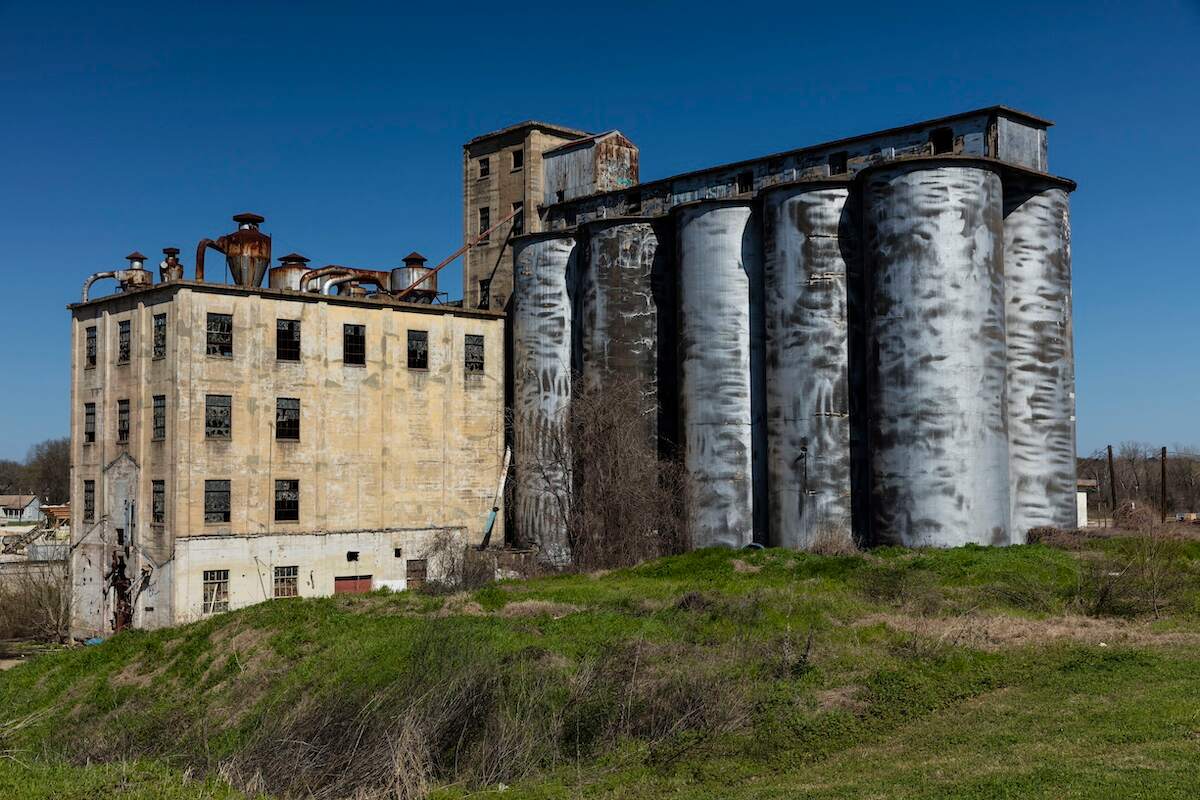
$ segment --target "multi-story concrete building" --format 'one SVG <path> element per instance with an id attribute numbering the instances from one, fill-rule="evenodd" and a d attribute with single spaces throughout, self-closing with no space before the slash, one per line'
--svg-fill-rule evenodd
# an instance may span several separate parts
<path id="1" fill-rule="evenodd" d="M 384 287 L 369 297 L 359 283 L 344 284 L 344 295 L 260 286 L 263 271 L 234 285 L 182 279 L 177 270 L 156 286 L 140 266 L 118 273 L 122 292 L 72 305 L 72 508 L 72 632 L 78 636 L 102 634 L 124 626 L 157 627 L 276 597 L 324 595 L 383 587 L 404 588 L 439 571 L 430 549 L 439 538 L 461 546 L 478 541 L 494 503 L 503 455 L 503 318 L 496 312 L 397 301 Z M 283 284 L 299 262 L 293 259 L 272 271 L 271 285 Z"/>

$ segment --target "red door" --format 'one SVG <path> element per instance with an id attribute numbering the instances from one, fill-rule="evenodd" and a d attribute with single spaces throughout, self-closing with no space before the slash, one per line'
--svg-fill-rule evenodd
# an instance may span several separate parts
<path id="1" fill-rule="evenodd" d="M 366 575 L 364 576 L 349 576 L 335 577 L 334 594 L 364 594 L 372 591 L 372 575 Z"/>

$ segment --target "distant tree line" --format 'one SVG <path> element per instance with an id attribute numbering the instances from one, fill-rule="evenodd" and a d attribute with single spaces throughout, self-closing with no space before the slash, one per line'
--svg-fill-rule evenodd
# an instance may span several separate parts
<path id="1" fill-rule="evenodd" d="M 0 460 L 0 494 L 34 494 L 51 503 L 64 503 L 69 500 L 70 484 L 70 439 L 66 437 L 43 441 L 31 447 L 24 462 L 9 460 Z"/>
<path id="2" fill-rule="evenodd" d="M 1118 508 L 1133 503 L 1138 507 L 1162 512 L 1161 448 L 1141 442 L 1126 441 L 1113 448 L 1113 468 Z M 1181 512 L 1200 512 L 1200 448 L 1178 445 L 1167 448 L 1166 512 L 1170 515 Z M 1089 508 L 1103 516 L 1111 516 L 1111 493 L 1106 449 L 1100 449 L 1078 461 L 1078 478 L 1096 480 L 1099 485 L 1098 491 L 1089 498 Z"/>

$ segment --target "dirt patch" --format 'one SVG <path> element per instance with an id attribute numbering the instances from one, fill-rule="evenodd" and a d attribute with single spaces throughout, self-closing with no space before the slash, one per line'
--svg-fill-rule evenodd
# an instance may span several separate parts
<path id="1" fill-rule="evenodd" d="M 0 658 L 0 671 L 10 669 L 24 662 L 24 659 L 6 659 Z"/>
<path id="2" fill-rule="evenodd" d="M 859 686 L 839 686 L 833 689 L 825 689 L 817 693 L 817 707 L 824 711 L 846 711 L 852 714 L 860 714 L 867 710 L 867 704 L 858 699 Z"/>
<path id="3" fill-rule="evenodd" d="M 761 566 L 753 565 L 740 559 L 733 559 L 731 562 L 734 572 L 748 574 L 757 573 L 761 571 Z"/>
<path id="4" fill-rule="evenodd" d="M 1072 615 L 1041 620 L 995 615 L 972 615 L 945 618 L 908 616 L 897 614 L 872 614 L 857 621 L 853 624 L 858 627 L 883 623 L 893 629 L 938 640 L 947 644 L 956 644 L 987 651 L 1061 641 L 1070 641 L 1109 646 L 1120 644 L 1147 645 L 1200 645 L 1200 633 L 1181 631 L 1153 631 L 1151 623 L 1132 620 L 1097 618 Z"/>
<path id="5" fill-rule="evenodd" d="M 511 618 L 549 616 L 556 620 L 580 611 L 578 607 L 570 604 L 539 600 L 522 600 L 505 605 L 498 613 L 500 617 Z"/>

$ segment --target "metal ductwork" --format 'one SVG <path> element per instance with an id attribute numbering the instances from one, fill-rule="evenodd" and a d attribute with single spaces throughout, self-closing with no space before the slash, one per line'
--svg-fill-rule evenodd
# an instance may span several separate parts
<path id="1" fill-rule="evenodd" d="M 198 243 L 195 275 L 197 281 L 203 281 L 205 273 L 204 257 L 206 249 L 211 248 L 225 255 L 230 272 L 236 285 L 253 288 L 261 286 L 271 259 L 271 237 L 259 231 L 259 225 L 266 220 L 262 216 L 251 213 L 241 213 L 232 218 L 238 225 L 238 230 L 214 240 L 205 238 Z"/>
<path id="2" fill-rule="evenodd" d="M 326 277 L 331 275 L 340 276 L 352 275 L 357 271 L 344 266 L 331 264 L 323 267 L 306 271 L 300 278 L 299 283 L 299 287 L 301 291 L 314 291 L 310 287 L 311 281 Z M 325 288 L 319 284 L 316 290 L 319 293 Z"/>
<path id="3" fill-rule="evenodd" d="M 121 291 L 130 291 L 153 286 L 153 275 L 144 268 L 145 256 L 136 251 L 125 258 L 130 261 L 130 267 L 122 270 L 105 271 L 94 273 L 86 279 L 83 285 L 81 295 L 81 302 L 88 302 L 91 288 L 94 283 L 103 279 L 117 279 Z"/>
<path id="4" fill-rule="evenodd" d="M 360 283 L 373 283 L 378 287 L 379 293 L 387 294 L 388 290 L 388 280 L 373 272 L 355 272 L 335 278 L 327 282 L 321 292 L 325 294 L 334 294 L 331 290 L 336 289 L 338 294 L 343 294 L 341 287 L 346 286 L 347 290 L 345 293 L 351 296 L 365 296 L 365 290 L 358 292 L 354 291 L 361 288 Z"/>

